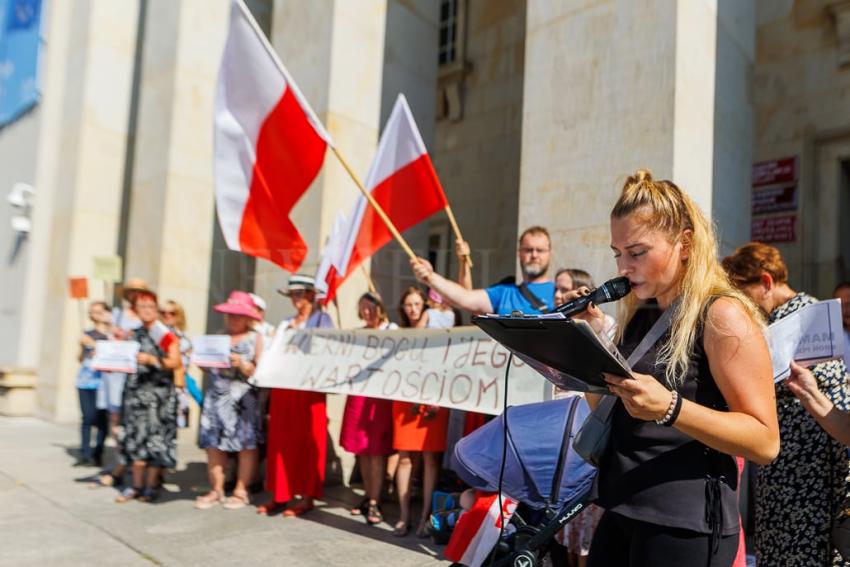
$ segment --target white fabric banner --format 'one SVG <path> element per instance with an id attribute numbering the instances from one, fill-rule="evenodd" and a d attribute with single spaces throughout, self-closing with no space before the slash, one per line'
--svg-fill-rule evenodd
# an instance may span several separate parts
<path id="1" fill-rule="evenodd" d="M 450 329 L 402 329 L 381 331 L 317 329 L 299 330 L 278 330 L 271 345 L 263 354 L 252 382 L 258 386 L 359 395 L 446 407 L 497 415 L 502 412 L 508 351 L 476 327 L 457 327 Z M 518 405 L 551 399 L 553 385 L 520 360 L 514 357 L 509 374 L 508 405 Z"/>
<path id="2" fill-rule="evenodd" d="M 829 299 L 809 305 L 768 326 L 768 338 L 771 354 L 775 383 L 784 380 L 790 375 L 790 363 L 792 359 L 802 366 L 811 366 L 824 361 L 844 358 L 844 351 L 841 306 L 839 299 Z"/>

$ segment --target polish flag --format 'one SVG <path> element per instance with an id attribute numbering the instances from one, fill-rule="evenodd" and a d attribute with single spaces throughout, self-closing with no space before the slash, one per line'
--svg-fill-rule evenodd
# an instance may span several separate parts
<path id="1" fill-rule="evenodd" d="M 241 0 L 233 0 L 231 8 L 230 24 L 219 73 L 214 104 L 214 171 L 217 211 L 221 228 L 229 248 L 253 256 L 268 259 L 288 271 L 296 272 L 307 254 L 306 243 L 289 217 L 292 208 L 306 191 L 320 170 L 327 146 L 333 146 L 330 138 Z"/>
<path id="2" fill-rule="evenodd" d="M 338 211 L 332 230 L 326 242 L 314 279 L 320 303 L 325 304 L 329 301 L 327 296 L 332 286 L 335 292 L 338 268 L 341 263 L 341 258 L 344 253 L 345 240 L 346 218 L 342 211 Z"/>
<path id="3" fill-rule="evenodd" d="M 409 107 L 404 96 L 400 94 L 382 133 L 377 152 L 366 179 L 365 186 L 399 231 L 403 232 L 448 206 L 448 203 Z M 340 236 L 339 253 L 332 264 L 334 270 L 328 272 L 326 302 L 332 300 L 339 285 L 362 263 L 392 239 L 392 235 L 380 217 L 361 194 Z"/>
<path id="4" fill-rule="evenodd" d="M 171 344 L 178 340 L 176 336 L 162 321 L 156 320 L 148 330 L 149 335 L 162 350 L 167 352 Z"/>
<path id="5" fill-rule="evenodd" d="M 517 502 L 503 495 L 501 501 L 501 509 L 498 494 L 476 491 L 474 506 L 460 516 L 444 552 L 445 559 L 470 567 L 478 567 L 483 564 L 498 541 L 502 525 L 506 526 L 517 506 Z"/>

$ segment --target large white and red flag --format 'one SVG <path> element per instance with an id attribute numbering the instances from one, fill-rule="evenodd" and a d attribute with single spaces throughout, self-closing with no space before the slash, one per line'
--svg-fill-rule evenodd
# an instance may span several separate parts
<path id="1" fill-rule="evenodd" d="M 337 287 L 338 267 L 341 263 L 341 258 L 344 253 L 346 222 L 346 218 L 342 211 L 338 211 L 333 227 L 324 247 L 322 253 L 315 277 L 315 284 L 321 303 L 327 303 L 333 296 L 329 300 L 327 296 L 332 284 L 334 293 Z"/>
<path id="2" fill-rule="evenodd" d="M 483 564 L 498 541 L 500 533 L 504 531 L 502 526 L 507 524 L 516 509 L 517 503 L 503 494 L 500 501 L 497 493 L 488 493 L 476 491 L 474 505 L 461 515 L 453 531 L 449 542 L 444 551 L 444 556 L 450 561 L 469 567 L 478 567 Z"/>
<path id="3" fill-rule="evenodd" d="M 404 96 L 400 94 L 382 133 L 377 152 L 367 176 L 365 187 L 400 232 L 410 228 L 439 211 L 447 207 L 448 203 L 409 107 Z M 369 205 L 366 197 L 360 196 L 339 237 L 340 243 L 333 265 L 335 269 L 327 272 L 325 280 L 328 287 L 326 301 L 333 299 L 336 289 L 358 266 L 392 239 L 392 234 L 373 207 Z"/>
<path id="4" fill-rule="evenodd" d="M 307 253 L 306 243 L 289 217 L 290 212 L 318 174 L 327 148 L 332 141 L 241 0 L 233 0 L 228 34 L 220 67 L 214 105 L 214 172 L 217 210 L 221 228 L 229 248 L 253 256 L 267 259 L 291 272 L 298 270 Z"/>

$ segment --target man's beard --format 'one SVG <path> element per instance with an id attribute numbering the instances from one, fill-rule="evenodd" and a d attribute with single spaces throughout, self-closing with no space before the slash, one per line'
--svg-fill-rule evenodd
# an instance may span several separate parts
<path id="1" fill-rule="evenodd" d="M 545 274 L 548 270 L 550 264 L 535 264 L 521 265 L 521 269 L 525 277 L 529 279 L 535 279 Z"/>

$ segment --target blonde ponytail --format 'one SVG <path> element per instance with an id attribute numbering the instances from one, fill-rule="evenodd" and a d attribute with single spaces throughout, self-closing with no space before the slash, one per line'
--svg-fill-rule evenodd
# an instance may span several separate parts
<path id="1" fill-rule="evenodd" d="M 739 301 L 754 321 L 761 323 L 761 316 L 754 304 L 743 294 L 732 286 L 718 259 L 717 243 L 713 228 L 692 199 L 670 180 L 655 181 L 648 170 L 638 170 L 626 180 L 620 196 L 611 213 L 611 218 L 621 218 L 633 214 L 651 229 L 661 231 L 669 235 L 671 241 L 685 237 L 685 231 L 690 230 L 691 234 L 686 242 L 689 252 L 682 269 L 679 300 L 671 321 L 671 339 L 660 349 L 658 363 L 666 365 L 666 381 L 671 388 L 681 385 L 687 370 L 699 327 L 703 323 L 710 301 L 718 297 L 729 297 Z M 639 306 L 639 300 L 630 293 L 621 303 L 618 313 L 618 341 Z"/>

